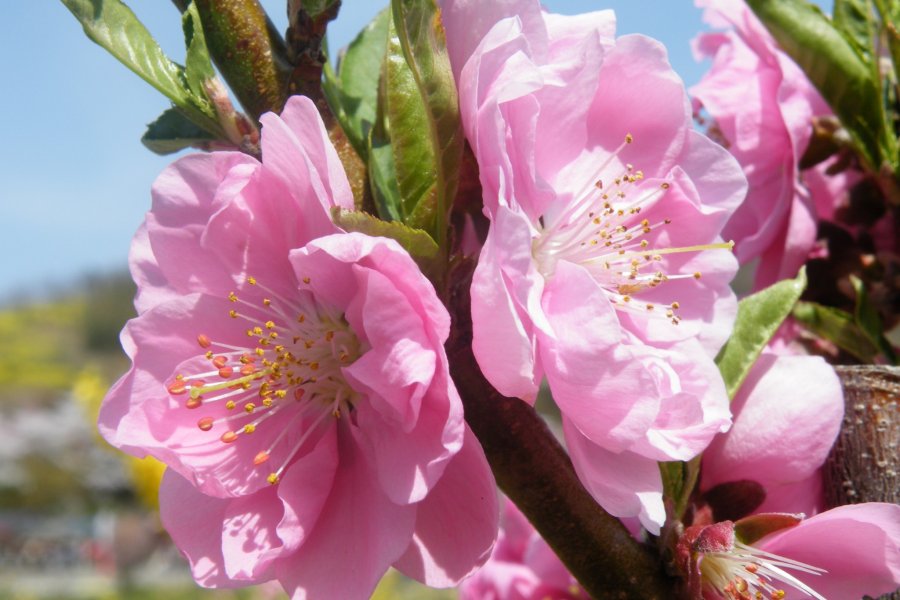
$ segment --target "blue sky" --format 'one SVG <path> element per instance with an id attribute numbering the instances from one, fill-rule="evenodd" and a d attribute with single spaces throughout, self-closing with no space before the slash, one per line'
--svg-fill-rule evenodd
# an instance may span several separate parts
<path id="1" fill-rule="evenodd" d="M 34 294 L 53 284 L 65 284 L 85 273 L 125 269 L 130 239 L 149 205 L 149 189 L 154 178 L 172 159 L 153 155 L 138 142 L 146 126 L 168 106 L 167 100 L 82 35 L 80 26 L 61 3 L 52 1 L 1 3 L 0 17 L 8 26 L 0 41 L 4 93 L 0 95 L 0 111 L 5 147 L 0 165 L 0 257 L 0 304 L 22 293 Z M 667 45 L 673 66 L 689 84 L 698 80 L 703 70 L 691 57 L 689 41 L 702 27 L 700 13 L 689 0 L 549 0 L 545 3 L 550 11 L 573 13 L 612 7 L 618 12 L 619 34 L 641 32 L 661 40 Z M 179 14 L 168 0 L 126 0 L 174 61 L 182 61 L 183 53 Z M 340 18 L 330 29 L 331 47 L 343 47 L 383 4 L 364 0 L 344 0 Z M 283 29 L 285 0 L 263 0 L 263 4 Z"/>

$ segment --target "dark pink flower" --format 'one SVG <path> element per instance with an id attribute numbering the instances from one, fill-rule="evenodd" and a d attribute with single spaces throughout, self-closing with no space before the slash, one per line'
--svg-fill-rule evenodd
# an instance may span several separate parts
<path id="1" fill-rule="evenodd" d="M 312 101 L 294 96 L 281 115 L 263 115 L 262 163 L 236 152 L 187 156 L 169 167 L 153 186 L 153 207 L 133 244 L 131 264 L 138 287 L 138 317 L 128 324 L 121 337 L 134 366 L 107 395 L 100 417 L 100 430 L 112 444 L 138 456 L 150 454 L 169 465 L 160 494 L 162 521 L 189 560 L 199 584 L 226 587 L 276 579 L 296 598 L 366 598 L 390 565 L 432 586 L 452 586 L 487 558 L 498 527 L 495 486 L 480 447 L 465 424 L 443 347 L 449 331 L 449 315 L 407 253 L 395 241 L 339 231 L 329 219 L 330 206 L 352 207 L 352 197 L 342 168 Z"/>
<path id="2" fill-rule="evenodd" d="M 738 265 L 718 233 L 744 195 L 745 181 L 736 162 L 720 147 L 695 131 L 683 84 L 667 62 L 665 49 L 657 42 L 637 34 L 614 39 L 615 19 L 610 10 L 569 17 L 542 12 L 536 0 L 506 0 L 486 4 L 469 0 L 445 0 L 443 14 L 466 134 L 478 161 L 486 213 L 492 221 L 472 283 L 473 349 L 486 378 L 503 394 L 532 401 L 544 376 L 562 412 L 567 442 L 580 477 L 601 505 L 616 516 L 639 516 L 646 528 L 656 532 L 664 519 L 658 460 L 686 460 L 700 452 L 715 433 L 728 428 L 729 418 L 724 388 L 711 358 L 729 334 L 736 302 L 728 284 Z"/>

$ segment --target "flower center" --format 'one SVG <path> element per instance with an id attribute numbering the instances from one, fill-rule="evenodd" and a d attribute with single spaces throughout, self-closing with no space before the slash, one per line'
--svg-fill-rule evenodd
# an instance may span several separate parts
<path id="1" fill-rule="evenodd" d="M 275 426 L 278 430 L 268 448 L 257 453 L 253 460 L 255 466 L 265 464 L 279 444 L 290 444 L 282 462 L 267 478 L 270 484 L 278 483 L 284 470 L 309 436 L 320 430 L 328 416 L 338 419 L 352 410 L 360 396 L 344 378 L 342 368 L 351 364 L 365 351 L 342 314 L 318 302 L 310 291 L 302 290 L 290 301 L 262 286 L 252 277 L 247 277 L 247 299 L 231 292 L 227 298 L 235 305 L 227 314 L 240 327 L 246 327 L 247 344 L 239 346 L 212 339 L 204 333 L 198 334 L 197 341 L 209 370 L 193 373 L 178 373 L 167 387 L 170 394 L 187 396 L 184 406 L 191 410 L 208 408 L 211 413 L 200 417 L 196 426 L 205 433 L 220 425 L 226 426 L 220 437 L 221 443 L 230 444 L 262 427 Z M 307 430 L 298 438 L 288 440 L 288 431 L 299 422 L 307 424 Z M 288 420 L 268 421 L 277 414 L 286 411 Z"/>
<path id="2" fill-rule="evenodd" d="M 681 305 L 675 300 L 659 306 L 653 303 L 633 301 L 634 296 L 673 280 L 702 277 L 700 272 L 682 273 L 668 272 L 664 255 L 733 248 L 733 242 L 671 247 L 659 246 L 658 230 L 672 225 L 672 219 L 662 218 L 652 222 L 640 214 L 658 203 L 671 187 L 669 180 L 654 185 L 646 182 L 643 172 L 628 163 L 619 173 L 611 170 L 611 164 L 621 150 L 633 142 L 632 135 L 627 135 L 624 142 L 599 166 L 590 184 L 575 197 L 558 216 L 543 224 L 533 243 L 533 254 L 542 275 L 547 279 L 552 276 L 559 261 L 563 260 L 584 266 L 601 286 L 612 304 L 619 310 L 664 316 L 676 325 L 681 319 L 675 314 Z"/>
<path id="3" fill-rule="evenodd" d="M 788 585 L 804 593 L 809 597 L 825 600 L 823 596 L 789 573 L 784 569 L 790 569 L 816 575 L 824 573 L 823 569 L 775 555 L 736 541 L 733 548 L 729 551 L 705 553 L 699 565 L 704 589 L 714 591 L 724 598 L 730 600 L 780 600 L 786 596 L 785 590 L 775 585 L 777 583 Z"/>

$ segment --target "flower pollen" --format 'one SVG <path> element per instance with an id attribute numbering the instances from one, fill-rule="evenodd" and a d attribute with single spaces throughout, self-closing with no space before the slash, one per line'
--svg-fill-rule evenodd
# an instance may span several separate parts
<path id="1" fill-rule="evenodd" d="M 317 301 L 310 290 L 302 290 L 289 300 L 266 288 L 253 277 L 246 277 L 248 299 L 232 291 L 227 299 L 240 307 L 228 311 L 229 324 L 236 325 L 232 319 L 246 320 L 246 345 L 238 346 L 218 341 L 201 332 L 197 337 L 199 356 L 209 363 L 210 371 L 178 374 L 166 389 L 174 397 L 188 395 L 183 405 L 188 409 L 208 408 L 213 414 L 200 416 L 196 426 L 203 432 L 215 431 L 222 444 L 232 444 L 264 427 L 271 442 L 267 449 L 259 451 L 251 461 L 257 467 L 266 464 L 276 451 L 283 460 L 265 479 L 272 485 L 280 482 L 282 473 L 307 439 L 321 431 L 329 416 L 336 420 L 353 409 L 360 396 L 344 378 L 342 368 L 351 365 L 365 350 L 342 315 Z M 287 435 L 300 422 L 307 427 L 299 437 Z M 266 291 L 266 297 L 252 298 L 258 291 Z M 280 412 L 282 417 L 273 419 Z"/>
<path id="2" fill-rule="evenodd" d="M 791 569 L 815 575 L 825 573 L 823 569 L 779 556 L 736 541 L 731 549 L 704 553 L 699 566 L 704 589 L 712 589 L 726 600 L 781 600 L 787 595 L 782 587 L 776 587 L 775 583 L 785 584 L 805 593 L 808 597 L 825 600 L 823 596 L 789 573 L 784 569 Z"/>
<path id="3" fill-rule="evenodd" d="M 676 300 L 667 305 L 636 301 L 634 296 L 673 280 L 702 278 L 702 273 L 670 273 L 666 271 L 664 255 L 733 248 L 733 242 L 706 244 L 677 247 L 661 247 L 656 244 L 658 231 L 672 224 L 672 219 L 664 218 L 652 222 L 640 213 L 657 204 L 672 186 L 671 182 L 649 183 L 642 172 L 629 163 L 611 177 L 605 177 L 612 168 L 611 164 L 625 146 L 635 142 L 629 133 L 623 142 L 598 168 L 591 184 L 574 197 L 560 214 L 545 222 L 533 243 L 533 253 L 541 273 L 546 279 L 552 276 L 558 261 L 563 260 L 583 266 L 601 286 L 612 304 L 619 310 L 642 313 L 666 318 L 676 326 L 681 319 L 676 313 L 680 305 Z"/>

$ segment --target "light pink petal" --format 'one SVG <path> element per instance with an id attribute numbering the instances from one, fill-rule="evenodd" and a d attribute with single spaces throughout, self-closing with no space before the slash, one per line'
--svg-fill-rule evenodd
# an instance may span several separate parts
<path id="1" fill-rule="evenodd" d="M 489 231 L 472 283 L 473 352 L 485 377 L 503 395 L 522 398 L 532 403 L 536 396 L 541 376 L 539 367 L 535 362 L 534 307 L 543 287 L 543 278 L 536 272 L 531 254 L 531 229 L 524 217 L 504 208 L 499 211 Z"/>
<path id="2" fill-rule="evenodd" d="M 733 427 L 727 435 L 717 437 L 704 454 L 702 488 L 707 489 L 717 484 L 739 479 L 752 479 L 765 486 L 797 482 L 812 476 L 824 462 L 839 431 L 844 406 L 840 383 L 832 367 L 818 357 L 763 354 L 754 366 L 731 406 L 735 416 Z"/>
<path id="3" fill-rule="evenodd" d="M 223 523 L 230 500 L 215 498 L 200 493 L 186 480 L 171 470 L 166 470 L 160 488 L 160 516 L 162 523 L 178 547 L 190 562 L 193 576 L 197 583 L 205 587 L 227 588 L 245 586 L 247 581 L 236 581 L 229 579 L 225 572 L 222 541 Z"/>
<path id="4" fill-rule="evenodd" d="M 277 535 L 291 552 L 297 549 L 308 537 L 313 530 L 331 493 L 336 473 L 340 467 L 337 443 L 337 427 L 330 427 L 320 439 L 312 451 L 295 459 L 286 471 L 277 487 L 278 496 L 283 504 L 284 516 L 277 526 Z M 261 468 L 274 468 L 271 460 Z"/>
<path id="5" fill-rule="evenodd" d="M 717 434 L 727 431 L 731 424 L 729 401 L 722 378 L 713 360 L 708 357 L 698 342 L 694 340 L 687 340 L 667 351 L 656 351 L 654 357 L 643 358 L 655 369 L 660 380 L 659 387 L 670 391 L 661 395 L 660 410 L 646 438 L 629 448 L 634 452 L 660 461 L 679 460 L 687 461 L 700 454 Z"/>
<path id="6" fill-rule="evenodd" d="M 644 436 L 656 417 L 659 407 L 659 390 L 651 372 L 632 353 L 624 341 L 615 312 L 603 291 L 583 268 L 561 261 L 553 276 L 547 283 L 542 300 L 545 313 L 553 333 L 541 333 L 539 339 L 540 356 L 554 399 L 562 411 L 588 438 L 610 450 L 623 450 Z"/>
<path id="7" fill-rule="evenodd" d="M 346 178 L 340 183 L 329 181 L 329 160 L 323 160 L 321 154 L 326 146 L 333 153 L 333 148 L 314 120 L 319 117 L 305 113 L 316 110 L 309 99 L 301 96 L 293 96 L 286 107 L 291 123 L 273 113 L 267 113 L 261 117 L 262 128 L 261 141 L 264 168 L 267 174 L 281 181 L 299 210 L 310 238 L 332 233 L 338 230 L 331 221 L 330 208 L 337 205 L 352 209 L 352 198 L 348 204 L 345 194 Z M 329 184 L 336 185 L 334 190 Z M 291 126 L 298 126 L 297 131 Z"/>
<path id="8" fill-rule="evenodd" d="M 168 285 L 165 277 L 157 264 L 149 239 L 146 222 L 141 224 L 132 241 L 129 254 L 130 271 L 137 287 L 137 293 L 134 300 L 136 311 L 140 314 L 165 301 L 176 298 L 180 295 Z"/>
<path id="9" fill-rule="evenodd" d="M 640 35 L 628 35 L 617 38 L 615 46 L 605 57 L 599 85 L 588 118 L 588 147 L 597 145 L 609 152 L 619 147 L 629 133 L 635 141 L 618 153 L 619 164 L 631 163 L 650 176 L 663 175 L 672 167 L 684 148 L 690 128 L 690 110 L 681 80 L 669 65 L 665 48 L 659 42 Z M 635 118 L 622 118 L 634 112 L 636 107 L 641 107 Z M 580 179 L 582 185 L 590 179 Z"/>
<path id="10" fill-rule="evenodd" d="M 796 526 L 765 538 L 755 545 L 765 551 L 821 568 L 828 572 L 818 576 L 792 571 L 795 576 L 827 598 L 840 599 L 860 598 L 864 595 L 875 597 L 900 589 L 900 505 L 880 503 L 866 503 L 838 507 L 805 520 Z M 805 596 L 788 594 L 788 598 L 799 598 Z"/>
<path id="11" fill-rule="evenodd" d="M 720 145 L 695 131 L 689 131 L 686 148 L 679 161 L 679 166 L 685 172 L 696 189 L 697 194 L 703 203 L 701 210 L 707 214 L 715 213 L 720 219 L 720 227 L 745 199 L 748 189 L 747 180 L 740 165 L 730 153 Z"/>
<path id="12" fill-rule="evenodd" d="M 510 17 L 518 17 L 523 24 L 523 28 L 537 51 L 546 50 L 547 43 L 545 26 L 542 17 L 540 4 L 535 0 L 499 0 L 488 3 L 484 3 L 477 0 L 441 0 L 441 19 L 447 34 L 447 44 L 453 70 L 457 80 L 463 67 L 473 54 L 482 40 L 497 22 Z"/>
<path id="13" fill-rule="evenodd" d="M 466 425 L 463 447 L 450 462 L 438 483 L 418 506 L 414 535 L 407 552 L 393 565 L 406 575 L 431 587 L 449 587 L 455 585 L 487 560 L 495 541 L 499 518 L 499 512 L 496 485 L 479 442 Z"/>
<path id="14" fill-rule="evenodd" d="M 225 293 L 235 285 L 234 277 L 238 274 L 221 264 L 217 253 L 209 251 L 202 243 L 202 237 L 211 217 L 230 202 L 232 194 L 239 192 L 259 168 L 259 163 L 252 158 L 240 153 L 217 153 L 187 156 L 170 165 L 154 182 L 152 190 L 153 206 L 146 220 L 147 235 L 160 272 L 168 284 L 177 292 L 206 291 L 214 293 Z"/>
<path id="15" fill-rule="evenodd" d="M 783 231 L 761 257 L 754 281 L 754 289 L 763 289 L 783 279 L 795 277 L 801 267 L 809 257 L 817 239 L 818 221 L 808 192 L 798 186 L 792 204 L 790 215 L 784 226 Z"/>
<path id="16" fill-rule="evenodd" d="M 329 598 L 360 600 L 368 598 L 385 572 L 405 551 L 413 534 L 416 512 L 415 506 L 399 506 L 390 501 L 381 489 L 350 426 L 341 420 L 342 427 L 338 436 L 340 463 L 329 498 L 315 526 L 297 552 L 276 564 L 277 577 L 294 600 Z"/>
<path id="17" fill-rule="evenodd" d="M 358 290 L 346 312 L 361 315 L 361 323 L 350 322 L 359 337 L 365 339 L 371 348 L 351 365 L 344 368 L 343 372 L 355 389 L 368 394 L 368 401 L 386 420 L 395 422 L 399 428 L 408 431 L 414 426 L 418 418 L 422 400 L 430 385 L 438 360 L 424 327 L 421 315 L 415 313 L 406 298 L 384 274 L 356 265 L 353 270 Z"/>
<path id="18" fill-rule="evenodd" d="M 567 448 L 579 478 L 594 499 L 609 513 L 618 517 L 639 517 L 641 524 L 651 533 L 658 534 L 666 518 L 662 498 L 662 483 L 657 462 L 627 451 L 617 453 L 611 452 L 592 442 L 580 432 L 569 419 L 564 417 L 563 424 Z"/>
<path id="19" fill-rule="evenodd" d="M 229 578 L 250 582 L 271 579 L 273 575 L 272 568 L 273 562 L 288 551 L 277 534 L 276 529 L 284 514 L 283 506 L 274 487 L 269 487 L 249 496 L 237 498 L 229 502 L 223 516 L 221 540 L 225 571 Z"/>
<path id="20" fill-rule="evenodd" d="M 598 34 L 605 48 L 613 46 L 617 23 L 615 12 L 611 9 L 607 9 L 569 15 L 544 12 L 542 16 L 550 38 L 550 62 L 557 58 L 563 58 L 581 43 L 586 36 L 592 33 Z"/>
<path id="21" fill-rule="evenodd" d="M 302 95 L 294 95 L 289 97 L 281 113 L 277 116 L 273 113 L 268 113 L 261 118 L 264 127 L 280 118 L 290 131 L 295 135 L 312 166 L 317 179 L 313 179 L 314 187 L 319 191 L 317 185 L 320 183 L 328 201 L 324 207 L 338 206 L 351 211 L 354 207 L 354 200 L 343 165 L 331 141 L 320 114 L 313 101 Z M 264 163 L 270 158 L 264 155 Z M 275 141 L 264 139 L 264 143 Z"/>
<path id="22" fill-rule="evenodd" d="M 540 112 L 534 136 L 538 143 L 534 144 L 532 150 L 533 159 L 540 176 L 549 181 L 564 167 L 578 156 L 585 145 L 588 132 L 586 116 L 596 93 L 604 64 L 604 41 L 610 45 L 610 38 L 602 39 L 599 31 L 583 27 L 591 22 L 589 18 L 583 20 L 580 36 L 560 40 L 554 37 L 554 52 L 553 61 L 540 67 L 544 85 L 533 94 L 540 106 Z M 581 21 L 582 15 L 568 19 Z M 510 124 L 510 130 L 516 132 L 515 124 Z M 569 27 L 566 33 L 574 33 Z"/>
<path id="23" fill-rule="evenodd" d="M 448 376 L 441 374 L 425 398 L 425 408 L 419 415 L 414 427 L 405 431 L 370 407 L 363 406 L 359 408 L 358 420 L 384 493 L 398 504 L 406 504 L 423 500 L 428 495 L 461 445 L 464 426 L 461 403 L 454 388 L 447 388 Z"/>
<path id="24" fill-rule="evenodd" d="M 259 168 L 246 179 L 223 182 L 221 193 L 230 199 L 217 213 L 211 216 L 201 238 L 205 253 L 217 257 L 220 266 L 230 273 L 235 281 L 228 286 L 208 291 L 224 297 L 229 291 L 247 292 L 247 277 L 253 277 L 268 289 L 290 298 L 297 290 L 297 281 L 289 276 L 288 253 L 291 249 L 302 246 L 310 237 L 304 217 L 285 215 L 301 215 L 301 209 L 280 181 Z M 235 189 L 228 189 L 233 182 Z"/>
<path id="25" fill-rule="evenodd" d="M 337 308 L 346 309 L 356 291 L 352 284 L 356 279 L 351 274 L 353 263 L 385 274 L 397 289 L 401 291 L 409 304 L 430 326 L 427 331 L 441 347 L 449 334 L 450 319 L 446 309 L 438 298 L 431 283 L 424 277 L 407 252 L 395 241 L 390 239 L 373 237 L 359 233 L 348 233 L 322 237 L 312 241 L 305 248 L 291 252 L 291 261 L 298 279 L 310 276 L 310 289 L 314 290 L 317 297 Z M 362 321 L 358 319 L 359 330 L 363 332 Z"/>

